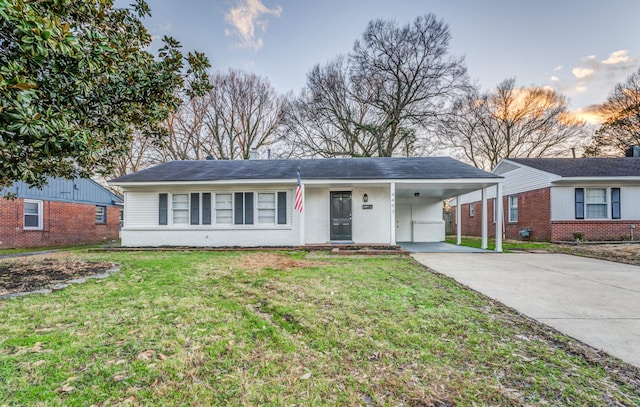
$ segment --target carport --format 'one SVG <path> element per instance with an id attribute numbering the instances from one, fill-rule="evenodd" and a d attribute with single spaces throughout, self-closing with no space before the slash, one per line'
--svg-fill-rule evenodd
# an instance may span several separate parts
<path id="1" fill-rule="evenodd" d="M 455 198 L 459 201 L 461 195 L 481 190 L 481 234 L 482 238 L 481 247 L 485 252 L 488 247 L 488 207 L 487 203 L 488 189 L 495 186 L 497 193 L 497 213 L 495 225 L 496 233 L 495 252 L 502 252 L 502 221 L 503 217 L 502 192 L 503 177 L 496 176 L 491 178 L 468 178 L 439 180 L 441 179 L 413 181 L 396 181 L 391 183 L 391 211 L 392 223 L 396 227 L 392 227 L 392 244 L 408 245 L 406 247 L 413 247 L 419 252 L 423 250 L 435 250 L 439 247 L 435 245 L 430 246 L 410 245 L 410 243 L 429 241 L 421 238 L 428 237 L 428 229 L 434 227 L 433 222 L 423 221 L 415 213 L 421 201 L 444 201 Z M 456 244 L 461 247 L 461 240 L 460 205 L 457 204 L 455 217 L 456 221 Z M 450 251 L 447 246 L 440 246 L 440 252 Z"/>

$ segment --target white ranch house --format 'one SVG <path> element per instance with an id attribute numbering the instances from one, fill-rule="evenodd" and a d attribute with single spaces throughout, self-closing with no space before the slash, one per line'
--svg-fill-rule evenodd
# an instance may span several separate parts
<path id="1" fill-rule="evenodd" d="M 206 247 L 304 246 L 318 244 L 361 244 L 394 245 L 401 242 L 436 242 L 445 240 L 445 226 L 442 214 L 443 200 L 471 192 L 501 185 L 502 178 L 447 157 L 424 157 L 420 158 L 363 158 L 302 160 L 172 161 L 109 181 L 123 190 L 125 202 L 124 223 L 121 234 L 123 247 L 185 246 Z M 303 212 L 293 209 L 299 171 L 303 201 Z M 496 250 L 501 252 L 501 242 L 497 241 Z M 485 219 L 484 229 L 485 245 L 487 236 Z"/>

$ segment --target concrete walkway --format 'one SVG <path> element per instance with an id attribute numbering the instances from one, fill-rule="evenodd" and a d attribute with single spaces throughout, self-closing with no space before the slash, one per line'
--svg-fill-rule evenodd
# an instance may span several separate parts
<path id="1" fill-rule="evenodd" d="M 640 267 L 562 254 L 496 253 L 471 254 L 461 253 L 413 253 L 413 258 L 433 270 L 451 277 L 461 283 L 560 331 L 565 334 L 606 352 L 640 368 Z"/>
<path id="2" fill-rule="evenodd" d="M 444 242 L 401 242 L 397 244 L 403 249 L 413 253 L 473 253 L 494 252 L 488 250 L 459 245 L 452 244 Z"/>

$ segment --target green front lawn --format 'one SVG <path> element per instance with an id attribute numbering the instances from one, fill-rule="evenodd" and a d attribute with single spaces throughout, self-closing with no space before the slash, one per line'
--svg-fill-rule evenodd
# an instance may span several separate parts
<path id="1" fill-rule="evenodd" d="M 572 341 L 550 332 L 444 277 L 433 274 L 405 257 L 348 258 L 289 253 L 156 252 L 114 253 L 79 253 L 83 259 L 117 261 L 123 269 L 106 280 L 92 281 L 50 294 L 0 301 L 0 405 L 181 405 L 198 406 L 221 405 L 408 405 L 573 405 L 640 404 L 638 384 L 615 372 L 587 360 L 570 346 Z"/>

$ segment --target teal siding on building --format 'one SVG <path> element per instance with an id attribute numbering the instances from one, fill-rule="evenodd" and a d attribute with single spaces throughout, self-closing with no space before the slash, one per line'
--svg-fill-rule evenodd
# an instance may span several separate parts
<path id="1" fill-rule="evenodd" d="M 48 184 L 41 189 L 33 188 L 22 182 L 18 182 L 10 187 L 0 190 L 0 196 L 4 196 L 10 193 L 16 194 L 18 198 L 20 198 L 81 203 L 100 205 L 108 205 L 123 204 L 123 198 L 111 192 L 93 180 L 78 178 L 74 179 L 48 178 Z"/>

